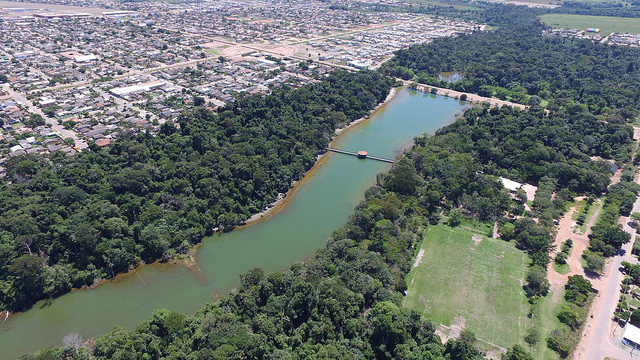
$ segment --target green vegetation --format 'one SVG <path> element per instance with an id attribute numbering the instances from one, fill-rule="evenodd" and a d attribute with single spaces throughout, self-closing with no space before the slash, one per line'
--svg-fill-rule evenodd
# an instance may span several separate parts
<path id="1" fill-rule="evenodd" d="M 633 48 L 595 44 L 587 40 L 548 37 L 541 34 L 544 26 L 538 23 L 532 23 L 525 27 L 511 26 L 501 28 L 495 31 L 444 39 L 435 39 L 432 43 L 415 46 L 398 52 L 394 58 L 380 67 L 387 74 L 406 78 L 412 76 L 419 82 L 430 85 L 451 88 L 461 92 L 506 98 L 533 105 L 541 100 L 548 100 L 548 108 L 554 110 L 562 109 L 569 114 L 584 110 L 596 115 L 604 115 L 626 121 L 634 119 L 640 106 L 640 95 L 631 89 L 640 87 L 640 65 L 637 60 L 640 55 L 640 50 Z M 452 83 L 439 81 L 437 75 L 442 72 L 457 72 L 466 74 L 462 80 Z M 615 158 L 621 163 L 629 159 Z"/>
<path id="2" fill-rule="evenodd" d="M 23 359 L 72 356 L 79 359 L 136 358 L 228 358 L 233 356 L 249 359 L 280 358 L 405 359 L 439 358 L 460 359 L 483 359 L 473 334 L 468 331 L 442 345 L 435 333 L 435 324 L 400 306 L 407 287 L 405 278 L 413 263 L 414 249 L 420 240 L 422 229 L 430 223 L 436 223 L 440 213 L 455 206 L 464 209 L 464 216 L 486 221 L 513 208 L 514 202 L 500 183 L 493 177 L 476 171 L 481 164 L 475 164 L 468 146 L 473 143 L 462 130 L 469 126 L 460 122 L 432 137 L 422 136 L 413 150 L 398 160 L 390 172 L 379 177 L 379 185 L 366 191 L 364 201 L 357 207 L 345 226 L 335 232 L 326 246 L 303 264 L 294 264 L 289 271 L 267 275 L 255 268 L 242 276 L 238 290 L 190 316 L 164 310 L 157 311 L 148 322 L 131 331 L 118 329 L 96 340 L 90 354 L 83 348 L 70 347 L 46 350 Z M 512 269 L 517 269 L 524 275 L 523 253 L 501 240 L 485 239 L 503 252 Z M 521 305 L 525 301 L 515 275 L 506 287 Z M 530 358 L 521 347 L 514 347 L 507 356 Z M 481 117 L 489 118 L 493 116 L 485 109 Z M 477 259 L 493 267 L 488 260 Z M 460 225 L 470 226 L 465 219 Z M 507 270 L 499 270 L 507 278 Z"/>
<path id="3" fill-rule="evenodd" d="M 566 263 L 566 259 L 571 255 L 573 246 L 573 242 L 570 238 L 562 243 L 561 249 L 556 255 L 554 259 L 553 266 L 556 272 L 560 274 L 567 274 L 570 270 L 570 266 Z"/>
<path id="4" fill-rule="evenodd" d="M 591 205 L 585 206 L 584 211 L 579 216 L 584 215 L 584 221 L 577 221 L 577 229 L 580 233 L 584 234 L 587 230 L 587 225 L 592 222 L 595 223 L 598 221 L 600 215 L 602 211 L 603 206 L 603 202 L 601 200 L 597 200 Z M 597 216 L 598 218 L 593 218 Z"/>
<path id="5" fill-rule="evenodd" d="M 569 273 L 570 271 L 570 269 L 569 265 L 565 262 L 561 264 L 558 264 L 558 263 L 554 261 L 553 266 L 554 270 L 558 273 L 562 275 L 565 275 Z"/>
<path id="6" fill-rule="evenodd" d="M 620 215 L 627 216 L 629 215 L 637 194 L 640 190 L 640 185 L 634 182 L 628 181 L 623 181 L 610 187 L 604 203 L 602 212 L 598 221 L 591 229 L 589 250 L 595 254 L 607 257 L 613 256 L 622 245 L 631 241 L 631 236 L 619 227 L 618 220 Z"/>
<path id="7" fill-rule="evenodd" d="M 636 0 L 570 0 L 568 1 L 563 1 L 562 7 L 551 10 L 552 13 L 589 15 L 614 17 L 635 18 L 640 18 L 640 2 Z"/>
<path id="8" fill-rule="evenodd" d="M 451 324 L 451 312 L 478 305 L 479 320 L 463 312 L 469 327 L 477 327 L 491 343 L 526 343 L 541 358 L 551 358 L 546 345 L 565 357 L 575 345 L 591 296 L 591 283 L 579 276 L 571 276 L 562 301 L 543 297 L 551 290 L 546 277 L 553 221 L 577 194 L 601 195 L 608 188 L 610 172 L 607 161 L 590 161 L 591 155 L 628 163 L 632 130 L 624 124 L 637 116 L 640 66 L 637 49 L 603 46 L 586 41 L 542 37 L 534 17 L 541 11 L 483 4 L 478 12 L 431 5 L 406 8 L 413 13 L 461 14 L 499 27 L 497 31 L 444 39 L 398 52 L 398 56 L 381 68 L 389 74 L 415 78 L 425 83 L 531 103 L 532 110 L 470 108 L 457 122 L 430 136 L 417 137 L 413 149 L 398 159 L 389 173 L 380 176 L 344 227 L 335 232 L 324 249 L 303 264 L 294 264 L 289 271 L 266 275 L 258 268 L 242 276 L 238 290 L 189 317 L 162 309 L 133 331 L 118 329 L 98 339 L 90 351 L 72 346 L 47 350 L 24 359 L 67 358 L 216 358 L 481 359 L 475 336 L 467 331 L 443 345 L 435 334 L 435 324 L 400 304 L 420 304 L 420 297 L 443 300 L 432 292 L 446 290 L 427 276 L 420 275 L 429 262 L 442 264 L 428 269 L 460 288 L 450 302 L 421 310 Z M 13 183 L 0 187 L 3 271 L 0 276 L 4 307 L 21 308 L 37 298 L 66 291 L 71 284 L 82 284 L 124 270 L 141 259 L 152 259 L 182 253 L 215 225 L 227 230 L 270 202 L 278 192 L 287 190 L 314 162 L 314 156 L 325 146 L 335 127 L 363 115 L 385 97 L 393 81 L 368 71 L 353 75 L 339 72 L 321 83 L 294 90 L 284 88 L 267 97 L 246 97 L 214 114 L 199 110 L 181 116 L 179 129 L 166 124 L 157 137 L 124 137 L 107 150 L 95 149 L 70 160 L 60 156 L 51 159 L 21 158 L 7 165 Z M 638 189 L 625 180 L 609 190 L 599 225 L 592 238 L 592 252 L 606 255 L 626 241 L 614 222 L 619 214 L 630 211 L 629 201 Z M 495 176 L 538 184 L 539 196 L 532 202 L 533 214 L 524 213 L 523 198 L 513 200 Z M 473 244 L 473 227 L 465 218 L 487 223 L 498 221 L 501 240 L 487 239 Z M 414 271 L 408 299 L 402 297 L 417 245 L 425 228 L 425 261 Z M 441 71 L 465 72 L 465 79 L 448 85 L 434 80 Z M 531 302 L 531 320 L 515 325 L 513 320 L 525 311 L 523 289 Z M 357 4 L 362 10 L 397 11 L 396 6 Z M 531 358 L 518 346 L 514 346 L 504 358 Z M 508 320 L 489 318 L 491 310 L 502 311 Z M 498 289 L 501 296 L 492 298 L 488 285 Z M 465 269 L 457 257 L 474 264 Z M 459 302 L 463 293 L 474 303 Z M 530 255 L 527 262 L 517 246 Z M 629 267 L 632 278 L 640 271 Z M 472 285 L 462 274 L 477 280 Z"/>
<path id="9" fill-rule="evenodd" d="M 525 317 L 528 311 L 528 302 L 521 285 L 524 280 L 527 269 L 527 257 L 525 253 L 515 248 L 514 244 L 487 237 L 484 232 L 465 228 L 453 228 L 443 225 L 438 225 L 427 228 L 421 247 L 425 254 L 420 264 L 410 272 L 407 278 L 410 288 L 403 305 L 417 311 L 433 321 L 449 326 L 455 323 L 458 317 L 462 317 L 467 328 L 478 334 L 479 339 L 504 347 L 522 343 L 525 333 L 525 322 L 519 321 Z"/>
<path id="10" fill-rule="evenodd" d="M 534 329 L 537 333 L 538 342 L 530 346 L 531 352 L 534 354 L 536 359 L 555 360 L 559 358 L 558 354 L 547 346 L 546 338 L 552 330 L 561 328 L 563 325 L 557 317 L 557 315 L 560 311 L 562 306 L 565 302 L 562 296 L 553 292 L 562 292 L 565 290 L 560 288 L 550 292 L 546 297 L 540 298 L 532 304 L 529 323 L 531 324 L 529 330 Z"/>
<path id="11" fill-rule="evenodd" d="M 580 338 L 582 327 L 586 317 L 589 304 L 593 296 L 591 283 L 579 275 L 569 276 L 568 282 L 565 286 L 565 303 L 561 305 L 560 310 L 557 315 L 560 322 L 565 325 L 551 331 L 547 339 L 547 345 L 556 352 L 563 358 L 568 357 L 571 352 L 575 347 Z"/>
<path id="12" fill-rule="evenodd" d="M 545 14 L 540 16 L 542 22 L 553 27 L 568 28 L 585 30 L 588 28 L 599 28 L 601 35 L 605 36 L 612 32 L 635 33 L 640 33 L 640 23 L 638 19 L 603 16 L 577 15 L 559 14 Z"/>
<path id="13" fill-rule="evenodd" d="M 186 253 L 190 247 L 215 228 L 229 230 L 274 201 L 278 193 L 286 192 L 315 162 L 315 156 L 327 146 L 336 128 L 365 115 L 387 96 L 393 80 L 373 72 L 350 73 L 340 71 L 334 73 L 323 82 L 295 90 L 285 87 L 274 90 L 272 95 L 240 97 L 235 103 L 212 113 L 200 108 L 179 116 L 179 128 L 167 121 L 156 136 L 123 134 L 106 150 L 91 144 L 91 150 L 69 158 L 60 152 L 49 158 L 30 155 L 14 158 L 4 163 L 9 175 L 0 185 L 0 309 L 22 310 L 42 298 L 58 295 L 127 270 L 141 261 L 149 262 Z"/>

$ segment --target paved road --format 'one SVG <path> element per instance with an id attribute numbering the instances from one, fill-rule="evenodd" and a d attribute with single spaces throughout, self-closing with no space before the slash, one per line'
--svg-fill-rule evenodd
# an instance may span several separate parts
<path id="1" fill-rule="evenodd" d="M 30 112 L 35 113 L 41 115 L 45 119 L 46 123 L 50 124 L 52 129 L 56 132 L 60 134 L 63 139 L 68 137 L 73 139 L 75 143 L 75 148 L 79 151 L 88 147 L 87 143 L 83 140 L 79 138 L 75 132 L 65 128 L 57 122 L 57 120 L 50 118 L 43 113 L 38 107 L 33 105 L 24 95 L 19 92 L 12 90 L 8 84 L 4 84 L 3 87 L 4 91 L 8 93 L 10 97 L 17 101 L 24 106 L 28 108 Z"/>
<path id="2" fill-rule="evenodd" d="M 640 352 L 636 351 L 631 355 L 630 348 L 621 349 L 613 344 L 610 339 L 614 326 L 618 326 L 612 320 L 620 295 L 620 288 L 624 276 L 619 269 L 623 261 L 634 263 L 639 262 L 631 253 L 637 231 L 629 225 L 629 217 L 621 217 L 620 221 L 625 231 L 631 234 L 631 241 L 622 247 L 623 251 L 611 259 L 608 275 L 603 277 L 596 287 L 600 291 L 591 307 L 590 315 L 587 319 L 586 327 L 581 340 L 574 355 L 575 359 L 596 360 L 602 360 L 607 357 L 620 360 L 635 358 L 640 358 Z M 640 212 L 640 196 L 637 196 L 632 212 Z M 640 133 L 639 129 L 635 128 L 634 137 L 638 142 Z M 640 180 L 636 174 L 636 183 Z"/>
<path id="3" fill-rule="evenodd" d="M 586 345 L 584 352 L 584 360 L 601 360 L 607 357 L 621 360 L 631 358 L 629 351 L 620 349 L 612 344 L 610 340 L 610 336 L 614 326 L 618 326 L 612 320 L 620 295 L 620 287 L 624 276 L 619 269 L 623 260 L 634 263 L 638 261 L 631 254 L 633 240 L 623 246 L 624 254 L 615 256 L 611 261 L 611 266 L 608 275 L 599 289 L 599 294 L 593 306 L 594 310 L 593 321 L 590 321 L 583 340 Z M 628 217 L 623 217 L 624 224 L 623 229 L 632 235 L 632 239 L 635 239 L 636 231 L 628 225 Z M 634 205 L 634 212 L 640 211 L 640 197 L 638 197 Z M 640 357 L 640 352 L 636 355 Z"/>

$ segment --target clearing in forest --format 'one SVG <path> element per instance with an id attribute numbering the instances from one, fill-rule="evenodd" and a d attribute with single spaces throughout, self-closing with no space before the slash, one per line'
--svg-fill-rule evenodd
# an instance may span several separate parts
<path id="1" fill-rule="evenodd" d="M 579 29 L 585 30 L 588 28 L 599 28 L 601 35 L 605 36 L 612 32 L 627 33 L 640 33 L 640 20 L 633 18 L 628 18 L 601 16 L 581 15 L 556 14 L 546 14 L 539 16 L 542 22 L 553 27 Z"/>
<path id="2" fill-rule="evenodd" d="M 481 224 L 482 228 L 475 226 L 462 226 L 454 228 L 442 224 L 435 226 L 431 226 L 426 230 L 421 247 L 424 251 L 424 255 L 420 262 L 409 274 L 407 280 L 409 287 L 404 305 L 419 312 L 425 317 L 453 329 L 463 318 L 465 327 L 473 331 L 479 340 L 505 348 L 517 343 L 524 344 L 523 338 L 527 331 L 529 304 L 522 288 L 529 260 L 528 256 L 522 251 L 515 248 L 514 244 L 487 236 L 491 230 L 490 226 Z"/>

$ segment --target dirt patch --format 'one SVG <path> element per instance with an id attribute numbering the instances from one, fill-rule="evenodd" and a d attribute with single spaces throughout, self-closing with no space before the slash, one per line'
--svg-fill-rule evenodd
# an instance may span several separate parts
<path id="1" fill-rule="evenodd" d="M 474 243 L 475 247 L 476 246 L 481 242 L 482 242 L 483 238 L 481 236 L 477 235 L 472 235 L 472 239 Z"/>
<path id="2" fill-rule="evenodd" d="M 537 187 L 533 185 L 529 184 L 524 184 L 523 183 L 522 188 L 525 192 L 527 196 L 527 200 L 533 201 L 535 197 L 535 194 L 537 190 Z"/>
<path id="3" fill-rule="evenodd" d="M 299 46 L 285 45 L 281 45 L 262 44 L 255 46 L 266 51 L 273 52 L 285 57 L 292 56 L 301 50 Z"/>
<path id="4" fill-rule="evenodd" d="M 440 336 L 443 343 L 445 343 L 450 339 L 460 338 L 459 337 L 461 333 L 466 327 L 466 321 L 465 317 L 461 316 L 456 316 L 453 321 L 452 326 L 439 325 L 435 332 Z"/>
<path id="5" fill-rule="evenodd" d="M 422 257 L 423 259 L 425 253 L 424 249 L 420 249 L 420 250 L 412 267 L 414 268 L 418 266 L 422 260 Z"/>

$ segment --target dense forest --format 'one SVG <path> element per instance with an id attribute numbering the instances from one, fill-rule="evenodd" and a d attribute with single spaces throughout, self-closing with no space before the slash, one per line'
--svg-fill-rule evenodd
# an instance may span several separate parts
<path id="1" fill-rule="evenodd" d="M 42 298 L 67 292 L 72 288 L 91 284 L 98 279 L 109 278 L 141 262 L 167 258 L 186 251 L 214 228 L 227 229 L 239 224 L 274 200 L 278 193 L 286 192 L 314 163 L 317 155 L 324 151 L 336 128 L 365 115 L 386 97 L 394 80 L 374 72 L 350 73 L 339 70 L 322 82 L 297 89 L 281 88 L 266 96 L 246 96 L 216 112 L 199 109 L 181 115 L 178 127 L 166 122 L 156 136 L 141 134 L 134 137 L 123 136 L 108 149 L 93 148 L 70 159 L 61 154 L 50 158 L 30 156 L 16 158 L 6 165 L 8 176 L 0 186 L 0 309 L 21 310 Z"/>
<path id="2" fill-rule="evenodd" d="M 545 36 L 541 34 L 544 25 L 535 22 L 526 30 L 507 28 L 454 38 L 438 39 L 429 44 L 425 44 L 398 51 L 392 60 L 384 64 L 382 68 L 385 73 L 409 79 L 414 78 L 421 83 L 452 88 L 457 91 L 475 93 L 485 96 L 493 96 L 526 104 L 538 104 L 542 101 L 548 101 L 547 108 L 570 107 L 575 104 L 585 105 L 592 114 L 604 113 L 612 109 L 623 109 L 619 114 L 627 119 L 634 118 L 640 105 L 640 94 L 636 89 L 640 88 L 640 50 L 634 48 L 597 44 L 584 40 Z M 463 75 L 463 80 L 450 83 L 437 79 L 440 72 L 457 72 Z"/>
<path id="3" fill-rule="evenodd" d="M 469 332 L 442 345 L 432 323 L 400 306 L 406 284 L 404 279 L 411 267 L 416 246 L 425 227 L 440 221 L 441 214 L 448 214 L 448 224 L 457 216 L 500 221 L 504 241 L 514 241 L 530 253 L 532 266 L 525 290 L 533 298 L 543 295 L 548 288 L 543 268 L 549 262 L 548 253 L 552 243 L 550 232 L 553 207 L 542 201 L 535 212 L 513 221 L 513 215 L 522 215 L 527 195 L 519 194 L 513 199 L 495 175 L 549 183 L 548 190 L 560 194 L 553 202 L 561 207 L 563 198 L 569 198 L 578 192 L 599 194 L 606 189 L 610 172 L 604 161 L 591 161 L 587 154 L 596 153 L 607 138 L 598 134 L 625 133 L 613 147 L 626 147 L 631 139 L 624 125 L 595 121 L 583 127 L 584 113 L 570 115 L 563 112 L 521 111 L 506 107 L 501 109 L 471 108 L 455 123 L 438 131 L 436 135 L 418 137 L 412 150 L 400 157 L 388 173 L 378 178 L 378 185 L 367 190 L 364 201 L 357 207 L 345 226 L 334 233 L 326 247 L 305 263 L 293 265 L 289 271 L 266 275 L 258 268 L 241 276 L 241 285 L 237 291 L 191 316 L 163 310 L 157 311 L 150 321 L 131 331 L 118 329 L 96 340 L 90 352 L 96 359 L 154 359 L 167 358 L 200 359 L 341 358 L 392 359 L 482 359 L 483 355 L 474 344 L 474 335 Z M 89 352 L 77 342 L 64 348 L 49 349 L 23 359 L 69 356 L 87 359 Z M 504 359 L 532 359 L 523 348 L 517 345 L 505 355 Z M 525 170 L 534 165 L 544 166 L 546 176 Z M 548 154 L 543 160 L 525 155 Z M 531 220 L 533 216 L 541 218 L 538 224 Z M 559 337 L 559 346 L 569 346 Z M 584 140 L 596 135 L 594 142 Z"/>
<path id="4" fill-rule="evenodd" d="M 488 5 L 482 10 L 466 11 L 464 16 L 502 26 L 496 31 L 440 40 L 401 51 L 381 71 L 431 84 L 527 102 L 531 110 L 471 108 L 453 124 L 430 136 L 421 136 L 365 196 L 343 228 L 336 230 L 326 246 L 310 259 L 283 272 L 267 274 L 256 268 L 241 276 L 239 289 L 190 316 L 161 309 L 134 330 L 118 329 L 89 343 L 71 336 L 61 348 L 47 349 L 23 359 L 298 359 L 484 359 L 473 334 L 467 331 L 443 344 L 431 322 L 401 306 L 405 282 L 424 228 L 445 219 L 453 227 L 461 217 L 498 221 L 502 239 L 514 242 L 528 253 L 531 261 L 524 288 L 533 303 L 550 289 L 546 276 L 554 221 L 577 194 L 598 196 L 606 192 L 611 174 L 608 159 L 628 163 L 632 131 L 624 123 L 637 114 L 640 65 L 636 50 L 598 45 L 585 41 L 541 37 L 534 10 Z M 0 257 L 4 263 L 0 279 L 3 306 L 18 309 L 37 299 L 125 270 L 140 260 L 161 259 L 186 250 L 213 227 L 228 228 L 241 222 L 282 193 L 313 164 L 315 155 L 325 147 L 335 128 L 361 116 L 383 100 L 394 81 L 371 71 L 352 74 L 338 71 L 323 82 L 297 90 L 281 89 L 266 97 L 246 97 L 215 113 L 200 111 L 183 114 L 177 127 L 166 124 L 159 135 L 119 139 L 110 149 L 83 153 L 71 160 L 61 156 L 50 159 L 22 158 L 10 166 L 11 183 L 0 185 L 1 236 Z M 573 348 L 589 300 L 591 284 L 580 276 L 569 279 L 559 320 L 568 327 L 544 335 L 548 345 L 564 356 Z M 632 193 L 638 190 L 627 182 L 609 189 L 606 210 L 613 217 L 626 210 Z M 496 176 L 539 184 L 531 212 L 525 212 L 526 194 L 519 192 L 512 198 Z M 612 233 L 605 223 L 594 229 L 593 252 L 605 256 L 616 250 L 626 239 L 597 242 Z M 465 78 L 451 85 L 435 79 L 441 71 L 460 71 Z M 533 359 L 521 346 L 515 345 L 501 359 Z M 438 7 L 443 13 L 459 11 L 453 8 Z"/>
<path id="5" fill-rule="evenodd" d="M 577 14 L 582 15 L 605 16 L 621 17 L 636 18 L 640 18 L 640 1 L 636 0 L 629 0 L 624 2 L 610 1 L 595 2 L 593 1 L 563 1 L 562 6 L 551 10 L 550 12 L 554 13 Z"/>

